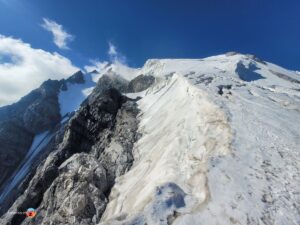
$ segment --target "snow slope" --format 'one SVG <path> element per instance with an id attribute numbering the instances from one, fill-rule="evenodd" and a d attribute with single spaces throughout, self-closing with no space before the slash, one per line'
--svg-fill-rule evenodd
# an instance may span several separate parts
<path id="1" fill-rule="evenodd" d="M 134 147 L 134 164 L 131 170 L 118 179 L 110 195 L 110 201 L 102 219 L 102 224 L 174 224 L 178 225 L 225 224 L 300 224 L 300 167 L 299 163 L 300 129 L 300 78 L 297 73 L 260 60 L 252 56 L 237 54 L 228 54 L 195 60 L 149 60 L 139 73 L 156 76 L 156 85 L 141 94 L 142 98 L 138 103 L 141 110 L 139 131 L 143 134 Z"/>
<path id="2" fill-rule="evenodd" d="M 149 197 L 155 191 L 156 187 L 162 187 L 167 183 L 174 183 L 182 189 L 189 199 L 189 203 L 193 208 L 197 208 L 208 199 L 206 186 L 205 165 L 201 162 L 211 154 L 219 155 L 229 152 L 230 131 L 224 114 L 215 106 L 206 99 L 206 95 L 196 88 L 188 84 L 186 80 L 176 74 L 167 80 L 162 80 L 154 89 L 150 90 L 140 103 L 140 106 L 145 112 L 142 117 L 140 131 L 145 134 L 136 144 L 134 153 L 135 161 L 135 165 L 128 174 L 120 179 L 111 194 L 112 199 L 110 204 L 111 210 L 107 210 L 103 218 L 109 218 L 116 215 L 120 212 L 128 214 L 134 210 L 142 210 L 150 201 Z M 164 215 L 160 215 L 163 217 L 149 218 L 154 224 L 161 220 L 165 220 Z"/>
<path id="3" fill-rule="evenodd" d="M 92 73 L 86 73 L 84 77 L 85 82 L 80 84 L 76 83 L 71 83 L 67 82 L 66 85 L 66 90 L 61 90 L 58 97 L 59 99 L 60 109 L 60 113 L 62 117 L 69 113 L 77 110 L 82 102 L 83 102 L 92 91 L 96 85 L 96 83 L 93 78 L 96 74 Z"/>
<path id="4" fill-rule="evenodd" d="M 42 133 L 35 136 L 33 140 L 32 144 L 27 153 L 24 159 L 20 165 L 19 168 L 17 168 L 16 172 L 12 177 L 8 184 L 3 191 L 0 196 L 0 202 L 18 185 L 24 178 L 28 173 L 30 170 L 35 159 L 43 149 L 49 142 L 53 136 L 55 134 L 48 132 L 50 131 L 46 131 Z"/>

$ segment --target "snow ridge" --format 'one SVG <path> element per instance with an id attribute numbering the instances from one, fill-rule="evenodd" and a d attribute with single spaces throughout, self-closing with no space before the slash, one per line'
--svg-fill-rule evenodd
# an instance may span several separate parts
<path id="1" fill-rule="evenodd" d="M 253 56 L 233 53 L 200 59 L 159 59 L 148 60 L 144 67 L 139 70 L 141 74 L 156 76 L 156 82 L 153 87 L 139 94 L 127 94 L 131 97 L 143 97 L 138 102 L 141 110 L 139 131 L 143 136 L 134 146 L 134 165 L 130 171 L 118 179 L 110 195 L 110 201 L 102 218 L 102 225 L 129 224 L 162 224 L 186 225 L 245 224 L 274 224 L 281 225 L 290 224 L 295 225 L 300 223 L 299 202 L 300 171 L 299 156 L 300 136 L 300 74 L 261 60 Z"/>
<path id="2" fill-rule="evenodd" d="M 139 103 L 142 112 L 139 131 L 144 135 L 136 144 L 134 150 L 135 163 L 132 169 L 125 175 L 119 178 L 110 195 L 110 202 L 102 219 L 105 224 L 109 224 L 106 220 L 110 218 L 125 218 L 130 221 L 142 217 L 143 222 L 151 224 L 167 224 L 169 217 L 176 213 L 184 214 L 192 212 L 197 209 L 210 198 L 206 175 L 206 163 L 208 158 L 228 153 L 231 139 L 231 132 L 224 113 L 207 99 L 207 95 L 199 89 L 193 86 L 183 77 L 177 74 L 161 78 L 154 88 L 150 89 Z M 180 204 L 167 204 L 174 197 L 182 199 Z M 158 189 L 165 190 L 168 194 L 155 195 Z M 160 204 L 160 213 L 151 213 Z M 140 215 L 132 215 L 132 212 L 140 212 Z M 185 209 L 181 209 L 183 205 L 186 205 Z"/>

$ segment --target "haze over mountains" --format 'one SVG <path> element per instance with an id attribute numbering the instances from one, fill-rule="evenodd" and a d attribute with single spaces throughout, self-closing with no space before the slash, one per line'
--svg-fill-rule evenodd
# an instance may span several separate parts
<path id="1" fill-rule="evenodd" d="M 0 201 L 0 225 L 43 224 L 159 225 L 272 224 L 300 224 L 300 200 L 299 196 L 300 176 L 299 154 L 300 138 L 300 73 L 288 70 L 253 56 L 231 52 L 226 54 L 200 59 L 149 59 L 142 68 L 130 68 L 120 64 L 106 64 L 101 69 L 85 73 L 79 71 L 67 79 L 47 81 L 14 104 L 0 108 Z M 12 212 L 26 211 L 27 207 L 37 209 L 37 216 L 32 219 Z"/>

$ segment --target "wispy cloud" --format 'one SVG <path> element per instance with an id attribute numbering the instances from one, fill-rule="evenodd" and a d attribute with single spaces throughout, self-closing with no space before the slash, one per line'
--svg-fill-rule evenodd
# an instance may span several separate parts
<path id="1" fill-rule="evenodd" d="M 0 35 L 0 106 L 16 102 L 21 97 L 40 85 L 44 81 L 48 79 L 61 79 L 67 77 L 79 69 L 72 64 L 70 60 L 57 53 L 52 53 L 39 49 L 34 49 L 28 43 L 24 43 L 22 40 Z"/>
<path id="2" fill-rule="evenodd" d="M 46 30 L 52 33 L 53 35 L 53 40 L 56 46 L 60 48 L 61 49 L 69 49 L 68 44 L 68 42 L 73 40 L 74 38 L 74 36 L 66 32 L 62 25 L 59 24 L 52 20 L 45 18 L 43 18 L 43 22 L 41 26 Z"/>
<path id="3" fill-rule="evenodd" d="M 85 71 L 88 72 L 97 71 L 99 72 L 103 70 L 101 69 L 103 69 L 110 63 L 106 61 L 94 60 L 90 60 L 90 65 L 88 65 L 84 66 Z"/>
<path id="4" fill-rule="evenodd" d="M 116 63 L 126 64 L 127 63 L 127 59 L 123 54 L 118 51 L 116 46 L 111 42 L 108 42 L 109 48 L 107 53 L 109 57 L 111 62 Z"/>
<path id="5" fill-rule="evenodd" d="M 121 53 L 117 50 L 117 48 L 112 42 L 108 42 L 108 49 L 107 54 L 109 58 L 110 63 L 114 63 L 113 64 L 126 66 L 127 64 L 127 60 L 126 56 Z M 107 61 L 102 61 L 98 59 L 92 59 L 94 60 L 90 60 L 90 65 L 86 65 L 84 68 L 86 72 L 90 72 L 94 70 L 98 71 L 99 72 L 109 64 L 109 62 Z"/>

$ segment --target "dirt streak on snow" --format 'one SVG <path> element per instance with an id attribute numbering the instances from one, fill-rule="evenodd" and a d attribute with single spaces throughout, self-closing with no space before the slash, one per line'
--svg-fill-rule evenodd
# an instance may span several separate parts
<path id="1" fill-rule="evenodd" d="M 207 185 L 206 168 L 207 157 L 228 154 L 231 137 L 231 132 L 224 113 L 215 105 L 208 100 L 206 94 L 199 89 L 188 83 L 186 79 L 176 73 L 172 77 L 160 79 L 153 89 L 148 91 L 143 99 L 139 102 L 139 106 L 142 111 L 139 131 L 144 135 L 136 144 L 134 150 L 134 156 L 135 160 L 133 168 L 125 175 L 119 178 L 110 195 L 110 202 L 103 216 L 102 221 L 107 221 L 103 224 L 109 224 L 106 219 L 119 217 L 135 219 L 133 212 L 144 212 L 144 220 L 150 224 L 167 224 L 167 217 L 173 214 L 174 209 L 180 211 L 184 204 L 188 210 L 182 210 L 181 214 L 191 212 L 197 209 L 210 198 Z M 182 194 L 183 204 L 166 204 L 170 199 L 170 193 L 176 193 L 177 197 Z M 152 210 L 160 204 L 160 213 L 151 214 Z M 166 190 L 169 197 L 163 194 L 159 195 L 154 194 L 159 190 Z"/>

